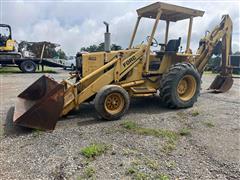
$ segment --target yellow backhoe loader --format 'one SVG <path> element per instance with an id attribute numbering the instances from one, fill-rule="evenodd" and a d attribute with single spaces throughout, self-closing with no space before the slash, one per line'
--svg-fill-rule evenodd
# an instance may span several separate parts
<path id="1" fill-rule="evenodd" d="M 59 117 L 66 115 L 81 104 L 94 99 L 95 109 L 100 117 L 107 120 L 115 120 L 120 118 L 127 112 L 130 102 L 130 97 L 151 96 L 159 92 L 162 100 L 169 108 L 184 108 L 191 107 L 197 100 L 200 91 L 201 75 L 216 45 L 219 41 L 223 40 L 223 53 L 222 72 L 210 87 L 215 91 L 223 92 L 231 88 L 232 82 L 231 73 L 228 56 L 231 50 L 231 40 L 232 24 L 229 15 L 223 16 L 222 22 L 212 32 L 208 34 L 201 40 L 197 54 L 192 54 L 190 47 L 193 18 L 203 16 L 204 11 L 182 7 L 165 3 L 158 2 L 137 10 L 138 18 L 131 37 L 129 46 L 126 50 L 110 51 L 110 36 L 108 24 L 105 22 L 107 31 L 105 34 L 105 51 L 101 52 L 82 54 L 78 55 L 78 70 L 74 73 L 70 74 L 68 78 L 59 83 L 48 77 L 43 76 L 20 94 L 18 96 L 14 114 L 14 124 L 22 126 L 46 130 L 53 130 Z M 179 52 L 181 42 L 181 38 L 172 39 L 168 40 L 168 35 L 170 23 L 179 21 L 189 19 L 186 48 L 185 52 Z M 133 44 L 141 18 L 149 18 L 155 20 L 151 33 L 146 42 L 133 47 Z M 163 43 L 158 43 L 154 36 L 160 20 L 166 22 L 165 38 Z M 151 46 L 155 46 L 159 47 L 159 51 L 151 51 Z"/>

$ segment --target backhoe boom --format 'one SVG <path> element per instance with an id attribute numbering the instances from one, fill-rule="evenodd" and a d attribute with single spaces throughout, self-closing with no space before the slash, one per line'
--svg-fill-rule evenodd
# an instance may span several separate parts
<path id="1" fill-rule="evenodd" d="M 223 15 L 222 18 L 221 23 L 217 26 L 215 27 L 213 31 L 206 34 L 204 38 L 200 40 L 199 47 L 197 52 L 198 56 L 196 56 L 194 64 L 200 73 L 202 74 L 207 64 L 214 53 L 214 50 L 217 48 L 219 43 L 222 43 L 221 51 L 222 57 L 221 66 L 221 70 L 220 75 L 218 75 L 211 85 L 209 89 L 211 89 L 217 92 L 224 92 L 230 89 L 233 83 L 233 81 L 231 77 L 232 75 L 230 64 L 229 56 L 231 53 L 232 30 L 232 21 L 229 15 Z"/>

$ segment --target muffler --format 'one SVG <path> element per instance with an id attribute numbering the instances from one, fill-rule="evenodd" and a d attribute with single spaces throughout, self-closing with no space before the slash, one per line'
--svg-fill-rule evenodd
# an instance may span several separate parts
<path id="1" fill-rule="evenodd" d="M 63 108 L 64 102 L 64 86 L 44 75 L 41 77 L 21 93 L 18 95 L 17 102 L 15 108 L 13 120 L 14 124 L 30 128 L 38 129 L 43 130 L 53 130 L 55 127 L 58 119 Z"/>
<path id="2" fill-rule="evenodd" d="M 223 93 L 227 91 L 232 87 L 233 83 L 233 78 L 230 76 L 217 75 L 216 77 L 208 89 L 208 90 L 212 90 L 212 92 L 217 93 Z"/>

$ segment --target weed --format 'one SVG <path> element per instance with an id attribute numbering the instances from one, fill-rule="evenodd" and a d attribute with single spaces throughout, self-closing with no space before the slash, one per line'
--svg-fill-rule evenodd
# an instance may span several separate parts
<path id="1" fill-rule="evenodd" d="M 177 133 L 173 131 L 170 130 L 160 129 L 144 128 L 140 126 L 134 122 L 130 121 L 126 121 L 122 123 L 121 126 L 126 129 L 132 132 L 142 135 L 153 136 L 157 137 L 161 137 L 170 139 L 175 140 L 177 139 Z"/>
<path id="2" fill-rule="evenodd" d="M 179 116 L 181 121 L 182 121 L 187 118 L 187 117 L 186 113 L 185 113 L 181 111 L 179 111 L 178 113 L 177 111 L 177 116 Z"/>
<path id="3" fill-rule="evenodd" d="M 159 165 L 157 161 L 149 159 L 146 159 L 145 161 L 145 165 L 151 169 L 153 170 L 157 170 L 159 167 Z"/>
<path id="4" fill-rule="evenodd" d="M 134 159 L 131 163 L 132 165 L 137 166 L 141 165 L 141 161 L 138 159 Z"/>
<path id="5" fill-rule="evenodd" d="M 123 121 L 125 122 L 121 123 L 121 125 L 123 128 L 131 130 L 131 129 L 135 129 L 139 126 L 134 122 L 130 121 Z"/>
<path id="6" fill-rule="evenodd" d="M 200 114 L 198 110 L 196 109 L 194 110 L 190 113 L 193 117 L 199 116 L 198 115 Z"/>
<path id="7" fill-rule="evenodd" d="M 105 144 L 93 144 L 91 145 L 86 147 L 82 149 L 81 148 L 81 152 L 85 157 L 90 158 L 96 158 L 94 157 L 99 156 L 104 153 L 105 153 L 108 148 Z"/>
<path id="8" fill-rule="evenodd" d="M 134 179 L 139 180 L 145 180 L 149 179 L 149 175 L 145 173 L 141 172 L 137 172 L 134 177 Z"/>
<path id="9" fill-rule="evenodd" d="M 212 122 L 208 121 L 202 123 L 209 128 L 211 128 L 215 126 Z"/>
<path id="10" fill-rule="evenodd" d="M 137 151 L 133 149 L 123 149 L 123 155 L 128 156 L 128 155 L 132 155 L 137 153 Z"/>
<path id="11" fill-rule="evenodd" d="M 43 135 L 43 131 L 38 129 L 34 129 L 33 132 L 33 137 L 39 137 L 42 133 Z"/>
<path id="12" fill-rule="evenodd" d="M 128 175 L 132 176 L 132 179 L 140 180 L 144 180 L 149 179 L 149 175 L 145 173 L 141 172 L 135 167 L 132 166 L 130 167 L 126 170 L 126 175 Z"/>
<path id="13" fill-rule="evenodd" d="M 84 176 L 85 178 L 89 178 L 93 177 L 93 176 L 96 172 L 96 171 L 93 167 L 87 167 L 84 171 L 83 177 Z"/>
<path id="14" fill-rule="evenodd" d="M 85 168 L 82 175 L 77 178 L 77 180 L 94 179 L 95 179 L 94 174 L 96 174 L 96 171 L 94 167 L 89 166 Z"/>
<path id="15" fill-rule="evenodd" d="M 183 128 L 179 130 L 179 134 L 182 136 L 187 136 L 191 135 L 190 129 L 188 128 Z"/>
<path id="16" fill-rule="evenodd" d="M 167 154 L 171 153 L 174 149 L 175 151 L 176 146 L 174 141 L 167 141 L 163 146 L 161 150 L 163 150 L 161 151 Z"/>
<path id="17" fill-rule="evenodd" d="M 126 172 L 127 175 L 131 175 L 137 172 L 137 170 L 133 167 L 129 167 Z"/>
<path id="18" fill-rule="evenodd" d="M 170 179 L 168 175 L 163 174 L 159 174 L 153 179 L 162 180 L 169 180 Z"/>
<path id="19" fill-rule="evenodd" d="M 169 168 L 172 168 L 176 166 L 176 163 L 173 161 L 169 161 L 165 163 L 167 164 L 165 165 Z"/>

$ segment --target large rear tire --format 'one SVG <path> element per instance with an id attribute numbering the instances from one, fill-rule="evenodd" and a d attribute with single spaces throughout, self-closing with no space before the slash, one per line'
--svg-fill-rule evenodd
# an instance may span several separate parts
<path id="1" fill-rule="evenodd" d="M 195 102 L 196 102 L 200 92 L 200 85 L 201 81 L 200 76 L 196 68 L 190 63 L 179 63 L 172 65 L 169 70 L 169 72 L 164 75 L 161 81 L 160 89 L 160 96 L 165 104 L 171 108 L 183 108 L 192 107 Z"/>
<path id="2" fill-rule="evenodd" d="M 30 60 L 25 60 L 27 61 L 23 61 L 20 65 L 20 70 L 22 70 L 22 72 L 29 73 L 34 73 L 36 71 L 36 67 L 37 67 L 35 63 L 34 62 Z"/>
<path id="3" fill-rule="evenodd" d="M 115 85 L 106 85 L 98 92 L 94 100 L 95 108 L 99 116 L 100 115 L 103 119 L 110 120 L 116 120 L 121 118 L 127 111 L 129 107 L 130 101 L 129 95 L 128 94 L 126 90 L 119 86 Z"/>

